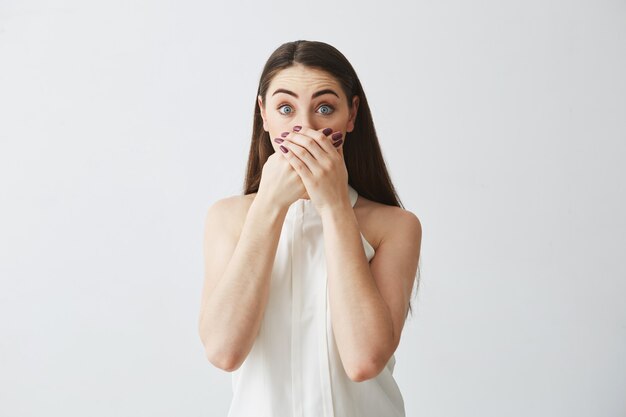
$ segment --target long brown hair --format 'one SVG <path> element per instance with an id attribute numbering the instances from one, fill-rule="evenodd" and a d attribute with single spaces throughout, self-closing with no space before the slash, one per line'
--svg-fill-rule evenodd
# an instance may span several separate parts
<path id="1" fill-rule="evenodd" d="M 343 149 L 344 159 L 348 174 L 348 182 L 362 197 L 384 204 L 404 208 L 390 178 L 383 158 L 370 109 L 360 81 L 351 64 L 341 52 L 325 42 L 298 40 L 285 43 L 278 47 L 267 60 L 260 78 L 255 104 L 252 135 L 244 187 L 244 195 L 258 192 L 263 166 L 271 154 L 275 152 L 270 141 L 269 133 L 264 130 L 262 117 L 257 97 L 261 96 L 264 104 L 269 85 L 274 77 L 279 71 L 297 64 L 326 71 L 337 79 L 350 103 L 355 95 L 359 97 L 359 104 L 353 131 L 346 133 Z M 416 292 L 420 284 L 417 278 Z M 409 311 L 413 313 L 409 299 Z"/>

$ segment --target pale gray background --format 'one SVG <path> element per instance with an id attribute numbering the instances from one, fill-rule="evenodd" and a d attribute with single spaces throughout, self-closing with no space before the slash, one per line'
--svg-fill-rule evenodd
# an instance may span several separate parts
<path id="1" fill-rule="evenodd" d="M 333 2 L 260 2 L 220 4 L 182 1 L 0 1 L 0 416 L 225 416 L 231 397 L 230 375 L 207 362 L 196 330 L 202 279 L 202 233 L 205 211 L 214 200 L 241 192 L 258 78 L 266 58 L 283 42 L 299 39 L 323 40 L 339 48 L 355 66 L 370 102 L 385 158 L 404 204 L 423 224 L 422 283 L 397 353 L 396 376 L 410 416 L 518 416 L 617 417 L 626 415 L 626 219 L 626 81 L 626 1 L 446 1 L 393 3 Z"/>

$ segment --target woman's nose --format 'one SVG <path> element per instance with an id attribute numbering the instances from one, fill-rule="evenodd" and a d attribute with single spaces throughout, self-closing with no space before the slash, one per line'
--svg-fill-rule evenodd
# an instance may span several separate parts
<path id="1" fill-rule="evenodd" d="M 312 117 L 308 115 L 298 115 L 300 116 L 295 119 L 293 124 L 311 128 L 317 130 L 318 128 L 314 125 L 314 121 Z"/>

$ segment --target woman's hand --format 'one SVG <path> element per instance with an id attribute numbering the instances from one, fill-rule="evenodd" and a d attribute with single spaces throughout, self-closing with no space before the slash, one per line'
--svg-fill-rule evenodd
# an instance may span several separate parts
<path id="1" fill-rule="evenodd" d="M 320 131 L 305 127 L 296 126 L 293 131 L 284 137 L 281 146 L 285 148 L 288 152 L 282 152 L 283 157 L 289 162 L 302 181 L 311 200 L 320 214 L 324 211 L 338 205 L 350 205 L 347 185 L 348 181 L 348 175 L 343 156 L 343 132 L 334 132 L 329 128 Z"/>
<path id="2" fill-rule="evenodd" d="M 280 153 L 283 152 L 276 152 L 269 156 L 263 167 L 257 197 L 267 198 L 272 203 L 284 208 L 288 207 L 302 196 L 306 190 L 299 176 L 292 167 Z"/>

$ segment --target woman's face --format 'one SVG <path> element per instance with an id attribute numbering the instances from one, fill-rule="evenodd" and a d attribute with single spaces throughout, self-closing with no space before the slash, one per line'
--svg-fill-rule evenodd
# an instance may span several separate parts
<path id="1" fill-rule="evenodd" d="M 305 126 L 317 130 L 331 128 L 333 132 L 341 131 L 345 140 L 346 132 L 351 132 L 354 128 L 354 123 L 358 106 L 358 95 L 349 102 L 341 87 L 340 83 L 330 74 L 322 70 L 311 68 L 300 64 L 296 64 L 278 72 L 271 81 L 266 94 L 266 99 L 264 104 L 261 96 L 257 97 L 261 111 L 264 130 L 269 132 L 270 140 L 276 152 L 279 145 L 273 139 L 281 136 L 281 132 L 291 132 L 295 125 Z"/>

